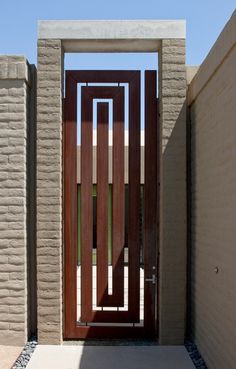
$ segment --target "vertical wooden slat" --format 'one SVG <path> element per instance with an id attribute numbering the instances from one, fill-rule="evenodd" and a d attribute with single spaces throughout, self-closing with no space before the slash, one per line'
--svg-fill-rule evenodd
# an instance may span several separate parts
<path id="1" fill-rule="evenodd" d="M 73 336 L 76 325 L 76 309 L 77 301 L 76 297 L 77 277 L 77 174 L 77 123 L 77 83 L 71 78 L 67 78 L 66 83 L 66 98 L 64 102 L 64 127 L 63 132 L 64 140 L 63 144 L 64 148 L 64 240 L 66 245 L 64 257 L 64 263 L 65 267 L 64 272 L 64 279 L 65 283 L 64 287 L 65 303 L 65 311 L 64 334 L 66 336 Z"/>
<path id="2" fill-rule="evenodd" d="M 108 135 L 109 107 L 108 103 L 98 103 L 97 106 L 97 305 L 99 306 L 102 302 L 103 297 L 108 294 Z"/>
<path id="3" fill-rule="evenodd" d="M 158 168 L 158 137 L 158 124 L 157 109 L 156 86 L 156 71 L 146 71 L 145 74 L 145 168 L 144 191 L 144 280 L 144 321 L 145 327 L 152 337 L 155 333 L 155 317 L 156 313 L 155 308 L 155 295 L 156 285 L 145 279 L 152 279 L 153 274 L 157 277 L 157 242 L 158 238 L 157 225 L 157 218 L 158 198 L 157 194 L 158 188 L 157 178 Z"/>
<path id="4" fill-rule="evenodd" d="M 140 195 L 140 74 L 139 78 L 135 78 L 129 86 L 129 169 L 128 206 L 128 231 L 129 267 L 128 290 L 128 297 L 129 311 L 133 322 L 139 321 L 140 282 L 140 251 L 139 228 Z"/>
<path id="5" fill-rule="evenodd" d="M 113 292 L 110 296 L 108 293 L 108 261 L 106 253 L 108 253 L 108 241 L 107 236 L 101 235 L 100 231 L 104 232 L 107 227 L 107 220 L 99 215 L 97 217 L 102 224 L 97 231 L 97 238 L 102 237 L 103 243 L 100 238 L 97 240 L 99 244 L 98 248 L 99 258 L 97 262 L 97 305 L 106 307 L 119 306 L 124 306 L 124 259 L 123 255 L 124 237 L 124 87 L 103 87 L 92 86 L 81 88 L 86 95 L 86 108 L 92 110 L 92 102 L 94 98 L 113 98 L 114 124 L 114 145 L 115 149 L 113 148 L 114 153 L 113 162 L 114 175 L 113 204 L 113 223 L 112 227 L 113 231 L 114 247 L 114 255 L 113 260 L 115 260 L 113 280 Z M 102 181 L 102 187 L 98 183 L 99 188 L 98 192 L 103 191 L 105 183 L 108 183 L 108 174 L 105 173 L 105 167 L 108 166 L 108 157 L 103 157 L 106 150 L 106 146 L 101 140 L 101 147 L 97 147 L 99 159 L 97 162 L 98 182 Z M 99 213 L 104 207 L 105 192 L 102 193 L 102 209 L 99 205 Z M 98 127 L 99 131 L 98 135 L 100 136 L 100 128 Z M 106 197 L 106 202 L 109 200 Z M 101 286 L 98 281 L 101 281 Z M 106 193 L 108 197 L 108 191 Z M 106 315 L 104 311 L 104 317 Z"/>
<path id="6" fill-rule="evenodd" d="M 113 287 L 113 293 L 119 302 L 121 307 L 124 303 L 124 234 L 125 228 L 124 219 L 125 215 L 124 179 L 124 92 L 116 95 L 116 102 L 113 106 L 113 163 L 112 184 L 113 188 L 112 199 L 113 206 L 112 213 L 112 249 Z"/>
<path id="7" fill-rule="evenodd" d="M 81 93 L 81 246 L 82 244 L 81 251 L 81 322 L 89 322 L 91 318 L 92 296 L 92 255 L 93 233 L 93 215 L 92 192 L 92 143 L 93 125 L 92 110 L 86 98 L 85 89 L 81 88 Z"/>

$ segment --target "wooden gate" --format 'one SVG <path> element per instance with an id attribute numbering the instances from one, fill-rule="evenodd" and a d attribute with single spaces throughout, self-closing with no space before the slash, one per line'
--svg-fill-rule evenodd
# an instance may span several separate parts
<path id="1" fill-rule="evenodd" d="M 140 140 L 141 128 L 140 115 L 141 93 L 140 71 L 66 71 L 66 95 L 64 105 L 64 285 L 64 339 L 147 337 L 154 338 L 157 330 L 158 250 L 159 228 L 159 135 L 158 102 L 156 95 L 156 71 L 145 71 L 145 125 L 144 166 L 144 185 L 140 183 L 141 161 L 141 149 Z M 111 234 L 112 244 L 110 257 L 108 250 L 108 207 L 109 196 L 108 192 L 109 160 L 109 106 L 108 99 L 113 101 L 112 157 Z M 93 186 L 92 177 L 94 161 L 93 154 L 93 99 L 99 99 L 97 103 L 96 188 L 96 210 L 93 205 Z M 79 193 L 77 187 L 77 107 L 79 103 L 81 111 L 81 180 Z M 125 165 L 125 153 L 124 136 L 128 129 L 128 185 L 126 189 L 124 179 Z M 96 220 L 95 249 L 93 240 L 94 236 L 93 222 L 94 215 Z M 128 107 L 125 103 L 125 85 L 128 85 Z M 125 127 L 125 116 L 128 110 L 128 127 Z M 78 85 L 80 85 L 81 98 L 78 103 Z M 80 248 L 78 257 L 78 236 Z"/>

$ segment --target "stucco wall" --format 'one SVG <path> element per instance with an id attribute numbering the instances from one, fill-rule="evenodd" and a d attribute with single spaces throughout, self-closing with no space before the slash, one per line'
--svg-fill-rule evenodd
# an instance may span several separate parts
<path id="1" fill-rule="evenodd" d="M 27 157 L 29 130 L 27 132 L 27 125 L 30 116 L 28 109 L 30 102 L 29 98 L 31 85 L 31 69 L 24 57 L 12 56 L 0 56 L 0 344 L 12 344 L 20 345 L 24 344 L 28 336 L 28 318 L 30 302 L 27 293 L 28 286 L 27 279 L 27 248 L 30 247 L 28 238 L 27 219 L 27 180 L 28 166 Z M 35 244 L 30 246 L 35 248 Z M 33 155 L 30 160 L 33 161 Z"/>
<path id="2" fill-rule="evenodd" d="M 236 77 L 235 69 L 236 61 L 236 13 L 234 13 L 191 83 L 188 92 L 188 101 L 190 108 L 191 142 L 191 238 L 190 242 L 191 266 L 191 333 L 209 369 L 235 368 L 236 358 L 235 344 L 236 340 L 236 280 L 235 276 L 236 256 L 236 228 L 235 224 L 236 204 Z"/>

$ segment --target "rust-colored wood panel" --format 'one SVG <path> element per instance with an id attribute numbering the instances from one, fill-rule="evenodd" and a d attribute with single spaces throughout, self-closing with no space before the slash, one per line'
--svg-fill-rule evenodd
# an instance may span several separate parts
<path id="1" fill-rule="evenodd" d="M 97 106 L 97 305 L 100 306 L 104 297 L 108 295 L 108 134 L 109 112 L 109 107 L 108 103 L 98 103 Z"/>
<path id="2" fill-rule="evenodd" d="M 123 339 L 131 338 L 136 339 L 145 338 L 149 338 L 148 332 L 146 331 L 144 327 L 140 327 L 114 326 L 113 327 L 109 326 L 81 326 L 77 325 L 74 335 L 69 338 L 74 339 L 78 339 L 78 337 L 82 339 L 101 338 L 108 338 L 106 339 L 115 338 L 125 338 Z"/>
<path id="3" fill-rule="evenodd" d="M 117 178 L 119 185 L 117 188 L 115 179 L 115 191 L 116 194 L 115 201 L 113 200 L 113 223 L 112 228 L 117 230 L 113 232 L 113 250 L 115 250 L 115 260 L 117 265 L 114 268 L 116 275 L 113 274 L 113 292 L 110 296 L 108 293 L 108 243 L 101 245 L 100 239 L 97 250 L 98 254 L 97 268 L 97 306 L 110 307 L 124 306 L 124 263 L 122 258 L 124 242 L 119 242 L 119 237 L 122 238 L 122 231 L 124 236 L 124 218 L 123 221 L 123 231 L 121 227 L 120 220 L 119 209 L 122 205 L 124 211 L 124 199 L 123 201 L 123 205 L 120 204 L 120 195 L 124 197 L 124 110 L 124 87 L 114 87 L 108 86 L 104 87 L 100 86 L 81 87 L 86 97 L 87 108 L 92 110 L 93 106 L 92 102 L 94 98 L 113 99 L 113 111 L 114 121 L 118 123 L 119 130 L 116 124 L 116 132 L 122 133 L 123 139 L 118 136 L 119 142 L 114 146 L 116 147 L 115 152 L 116 163 L 113 162 L 113 167 L 116 167 L 114 178 Z M 109 160 L 101 156 L 100 150 L 104 152 L 105 148 L 100 149 L 98 146 L 97 166 L 97 170 L 101 175 L 99 167 L 101 162 L 103 174 L 105 169 L 104 168 L 105 163 L 103 162 Z M 102 226 L 98 228 L 104 232 L 108 220 L 102 219 L 97 213 L 97 220 L 99 216 Z M 123 165 L 123 171 L 117 170 L 117 169 L 117 165 Z M 97 228 L 97 237 L 101 236 Z M 103 182 L 103 186 L 105 182 L 108 184 L 108 178 Z M 98 192 L 103 191 L 99 185 Z M 97 209 L 100 213 L 100 204 Z M 117 243 L 120 248 L 117 252 Z M 118 141 L 116 137 L 114 141 Z M 121 187 L 123 191 L 119 191 Z M 101 206 L 104 207 L 104 202 Z M 100 203 L 99 199 L 96 200 Z M 117 256 L 119 253 L 119 259 Z"/>
<path id="4" fill-rule="evenodd" d="M 64 299 L 65 303 L 64 336 L 68 337 L 73 335 L 76 324 L 76 303 L 77 305 L 76 294 L 77 268 L 77 182 L 76 178 L 77 142 L 77 128 L 76 124 L 77 106 L 77 83 L 69 77 L 66 82 L 66 98 L 64 102 L 64 125 L 63 130 L 64 140 L 63 144 L 64 154 L 64 241 L 66 245 L 64 255 Z"/>
<path id="5" fill-rule="evenodd" d="M 128 199 L 128 239 L 129 261 L 128 300 L 129 310 L 131 315 L 135 321 L 139 321 L 140 284 L 140 245 L 139 232 L 140 220 L 139 216 L 140 212 L 140 78 L 135 78 L 129 86 L 129 176 Z"/>
<path id="6" fill-rule="evenodd" d="M 87 97 L 83 88 L 81 94 L 81 322 L 89 322 L 91 318 L 92 294 L 92 256 L 93 234 L 93 214 L 92 191 L 92 146 L 93 124 L 92 110 L 87 102 Z"/>
<path id="7" fill-rule="evenodd" d="M 122 70 L 116 71 L 118 70 L 92 70 L 94 71 L 88 70 L 67 70 L 66 73 L 66 78 L 70 78 L 74 79 L 77 83 L 129 83 L 131 84 L 139 78 L 140 78 L 140 71 L 136 70 L 127 70 L 129 71 Z"/>
<path id="8" fill-rule="evenodd" d="M 128 311 L 92 311 L 92 305 L 92 98 L 111 98 L 109 87 L 82 87 L 82 146 L 84 142 L 86 146 L 82 155 L 81 172 L 84 178 L 84 193 L 81 187 L 81 211 L 85 210 L 84 223 L 81 218 L 81 241 L 85 243 L 85 248 L 81 255 L 82 269 L 82 322 L 121 322 L 119 323 L 130 322 L 134 323 L 139 321 L 140 259 L 139 221 L 140 207 L 140 71 L 66 71 L 66 78 L 67 88 L 65 97 L 70 99 L 65 103 L 65 125 L 64 135 L 65 147 L 64 152 L 66 156 L 66 143 L 75 145 L 75 149 L 71 150 L 70 159 L 76 150 L 76 97 L 77 83 L 90 82 L 117 82 L 129 83 L 129 184 L 128 199 L 129 203 L 128 218 L 129 276 L 129 292 L 128 299 L 129 307 Z M 135 327 L 81 326 L 76 323 L 76 285 L 77 235 L 74 231 L 73 218 L 75 227 L 78 216 L 74 217 L 73 207 L 77 209 L 77 192 L 73 188 L 70 165 L 74 166 L 74 170 L 76 174 L 76 159 L 71 163 L 65 158 L 64 162 L 68 169 L 64 184 L 65 188 L 65 199 L 71 196 L 69 205 L 65 205 L 65 233 L 65 269 L 67 276 L 65 276 L 65 322 L 64 337 L 72 339 L 80 338 L 141 337 L 153 337 L 155 322 L 155 292 L 157 285 L 152 288 L 150 282 L 145 282 L 145 306 L 144 327 Z M 153 72 L 147 72 L 145 86 L 147 95 L 145 99 L 146 111 L 145 115 L 147 130 L 145 134 L 145 142 L 149 149 L 145 148 L 145 186 L 144 191 L 145 201 L 144 210 L 145 278 L 149 278 L 150 269 L 157 258 L 156 251 L 158 239 L 159 189 L 156 185 L 156 193 L 151 193 L 159 179 L 159 136 L 152 123 L 157 122 L 156 99 L 156 90 Z M 122 181 L 122 166 L 125 161 L 118 158 L 123 156 L 122 129 L 120 123 L 114 132 L 113 142 L 117 142 L 117 149 L 113 147 L 114 152 L 113 161 L 113 170 L 118 172 L 118 184 L 120 188 L 113 199 L 113 203 L 117 201 L 117 211 L 113 213 L 113 219 L 119 230 L 115 236 L 118 247 L 113 256 L 116 265 L 123 266 L 113 271 L 119 278 L 113 278 L 113 295 L 108 295 L 106 289 L 103 298 L 100 290 L 100 300 L 110 305 L 123 296 L 115 294 L 115 290 L 119 292 L 115 285 L 124 271 L 123 262 L 119 262 L 119 257 L 123 252 L 122 242 L 123 237 L 121 224 L 125 221 L 122 217 Z M 98 118 L 105 121 L 105 104 L 103 112 L 98 111 Z M 122 111 L 117 110 L 118 122 L 122 121 Z M 104 174 L 101 175 L 101 180 L 105 182 L 106 178 L 106 172 L 103 167 Z M 74 121 L 75 127 L 71 125 L 66 125 L 67 121 Z M 103 291 L 106 283 L 103 275 Z M 105 212 L 105 207 L 101 207 L 100 212 Z M 105 240 L 105 229 L 104 234 L 99 236 Z M 72 87 L 68 90 L 68 80 Z M 106 148 L 102 147 L 101 151 L 106 152 Z M 154 148 L 155 134 L 157 142 Z M 117 93 L 112 98 L 117 100 Z M 156 214 L 155 211 L 155 195 L 156 197 Z M 113 177 L 117 179 L 117 175 L 113 173 Z M 156 157 L 153 156 L 156 148 Z M 156 231 L 156 240 L 153 236 Z M 149 249 L 149 240 L 152 244 Z M 106 245 L 103 251 L 108 249 Z M 154 168 L 156 164 L 156 173 Z M 154 179 L 156 174 L 156 183 Z"/>
<path id="9" fill-rule="evenodd" d="M 156 330 L 155 318 L 156 314 L 156 306 L 155 302 L 156 294 L 156 282 L 151 278 L 157 278 L 157 247 L 158 233 L 157 224 L 158 220 L 157 216 L 158 204 L 158 187 L 157 185 L 159 165 L 158 156 L 158 134 L 159 124 L 157 111 L 156 84 L 156 71 L 146 71 L 145 74 L 145 168 L 144 191 L 144 281 L 144 321 L 145 327 L 149 332 L 151 336 L 155 336 Z"/>
<path id="10" fill-rule="evenodd" d="M 101 311 L 94 311 L 93 309 L 90 322 L 94 322 L 99 323 L 99 322 L 104 323 L 135 323 L 132 321 L 132 317 L 130 315 L 129 311 L 116 311 L 108 310 L 110 311 L 105 310 Z"/>
<path id="11" fill-rule="evenodd" d="M 116 298 L 121 302 L 119 306 L 124 306 L 124 234 L 125 228 L 124 219 L 125 215 L 124 178 L 124 94 L 120 94 L 116 96 L 116 101 L 113 107 L 113 174 L 112 183 L 113 187 L 112 196 L 112 249 L 113 287 L 114 294 L 116 294 Z"/>

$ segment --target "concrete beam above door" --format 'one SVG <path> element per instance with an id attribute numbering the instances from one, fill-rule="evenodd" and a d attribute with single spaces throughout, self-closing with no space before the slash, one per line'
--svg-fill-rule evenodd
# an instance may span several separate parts
<path id="1" fill-rule="evenodd" d="M 186 24 L 185 20 L 97 20 L 70 20 L 48 21 L 40 20 L 38 23 L 38 39 L 58 39 L 62 40 L 63 46 L 65 52 L 155 52 L 159 50 L 161 39 L 185 39 L 186 35 Z"/>

